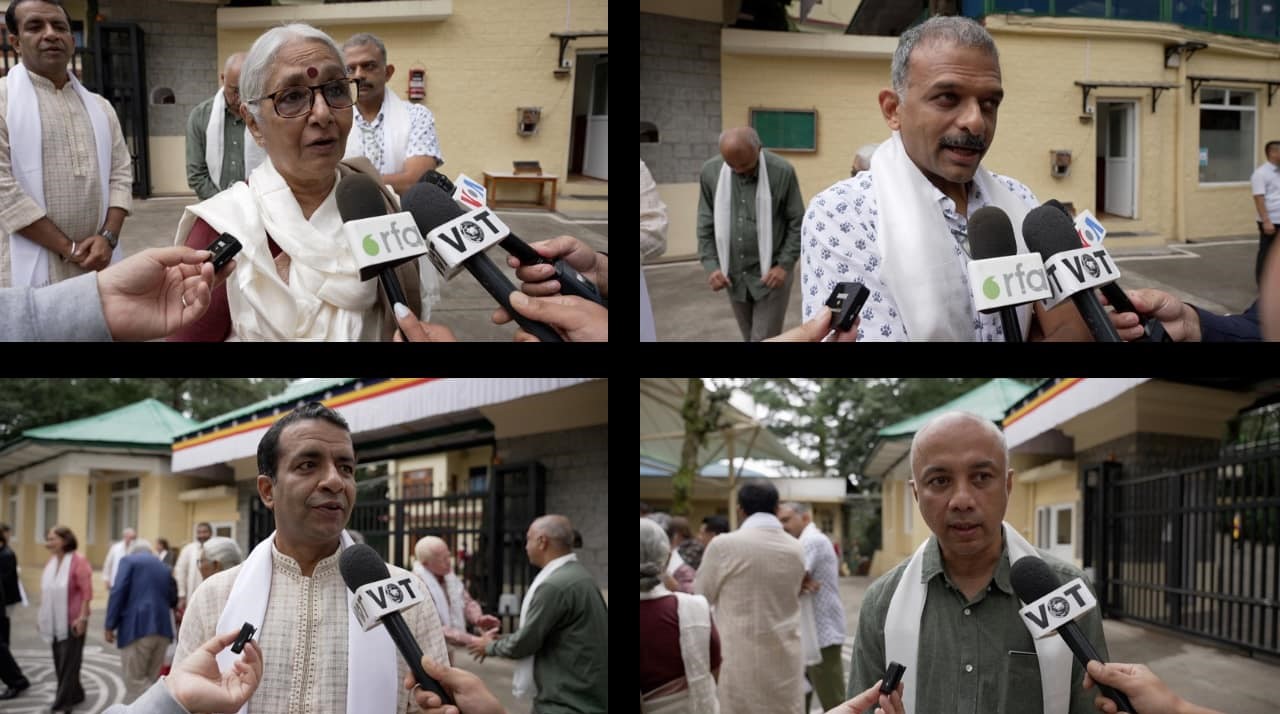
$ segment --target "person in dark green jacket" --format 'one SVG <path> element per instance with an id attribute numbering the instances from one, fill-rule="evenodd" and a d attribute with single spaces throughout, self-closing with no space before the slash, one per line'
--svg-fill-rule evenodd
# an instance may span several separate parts
<path id="1" fill-rule="evenodd" d="M 487 632 L 468 648 L 481 661 L 487 656 L 498 656 L 518 660 L 512 688 L 518 698 L 532 699 L 534 714 L 602 714 L 608 711 L 608 608 L 590 573 L 578 561 L 573 551 L 574 531 L 568 519 L 559 515 L 546 515 L 535 520 L 528 529 L 526 549 L 530 562 L 541 570 L 525 594 L 521 610 L 520 629 L 499 639 L 496 628 Z"/>

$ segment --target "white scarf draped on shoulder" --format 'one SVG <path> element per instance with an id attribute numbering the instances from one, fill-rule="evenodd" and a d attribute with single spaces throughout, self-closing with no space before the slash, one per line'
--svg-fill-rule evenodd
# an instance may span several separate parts
<path id="1" fill-rule="evenodd" d="M 25 194 L 43 209 L 47 209 L 45 194 L 42 151 L 43 145 L 42 126 L 37 95 L 28 73 L 23 65 L 19 64 L 8 71 L 6 79 L 8 95 L 6 119 L 9 136 L 12 175 Z M 104 224 L 109 207 L 110 179 L 112 164 L 112 137 L 107 117 L 95 95 L 84 88 L 71 73 L 68 80 L 88 113 L 94 137 L 100 186 L 100 226 Z M 49 284 L 49 250 L 19 234 L 9 235 L 11 256 L 10 262 L 12 285 L 38 287 Z M 112 252 L 111 261 L 113 265 L 124 257 L 119 243 Z"/>
<path id="2" fill-rule="evenodd" d="M 41 583 L 41 601 L 38 613 L 38 631 L 41 637 L 47 644 L 68 639 L 69 631 L 69 577 L 74 555 L 69 552 L 63 555 L 60 561 L 57 557 L 51 557 L 43 571 Z"/>
<path id="3" fill-rule="evenodd" d="M 348 626 L 347 701 L 345 707 L 346 714 L 393 714 L 397 708 L 397 695 L 400 687 L 396 648 L 385 627 L 375 627 L 366 632 L 351 612 L 352 593 L 348 590 L 346 594 Z M 260 631 L 265 620 L 273 570 L 274 533 L 255 547 L 241 567 L 218 621 L 216 631 L 221 634 L 239 629 L 246 621 Z M 240 656 L 226 648 L 215 656 L 221 672 L 230 671 Z M 344 529 L 340 548 L 344 549 L 354 542 Z M 248 714 L 250 708 L 247 704 L 239 710 L 239 714 Z"/>
<path id="4" fill-rule="evenodd" d="M 529 656 L 516 661 L 516 668 L 513 675 L 513 694 L 519 699 L 530 701 L 537 695 L 538 690 L 533 678 L 534 656 Z M 520 615 L 522 627 L 525 622 L 532 599 L 539 586 L 554 572 L 570 562 L 577 561 L 577 555 L 572 553 L 556 559 L 547 564 L 537 575 L 523 598 Z"/>
<path id="5" fill-rule="evenodd" d="M 395 174 L 403 170 L 408 148 L 408 140 L 411 123 L 409 112 L 409 103 L 399 98 L 389 86 L 385 90 L 382 110 L 384 115 L 383 128 L 386 150 L 382 158 L 382 166 L 375 167 L 384 174 Z M 353 126 L 353 130 L 349 134 L 344 158 L 351 158 L 357 156 L 370 156 L 363 143 L 364 133 Z"/>
<path id="6" fill-rule="evenodd" d="M 895 661 L 907 667 L 903 676 L 904 690 L 903 702 L 907 714 L 917 714 L 916 701 L 920 626 L 927 593 L 927 584 L 922 579 L 922 563 L 925 550 L 933 538 L 926 540 L 913 554 L 892 596 L 887 614 L 884 634 L 885 656 L 886 662 Z M 1061 637 L 1048 637 L 1034 640 L 1041 677 L 1043 709 L 1045 714 L 1067 714 L 1070 705 L 1071 689 L 1072 654 Z M 1034 548 L 1009 523 L 1003 523 L 1003 531 L 1011 564 L 1023 557 L 1039 557 Z"/>
<path id="7" fill-rule="evenodd" d="M 205 160 L 211 178 L 215 186 L 221 187 L 222 179 L 221 174 L 224 155 L 224 131 L 227 106 L 223 87 L 219 87 L 213 98 L 213 103 L 209 121 L 206 128 L 206 141 Z M 246 123 L 243 140 L 243 168 L 245 176 L 250 175 L 255 168 L 265 160 L 265 153 L 256 143 Z"/>
<path id="8" fill-rule="evenodd" d="M 255 169 L 248 184 L 239 182 L 204 202 L 187 207 L 176 233 L 176 244 L 183 245 L 198 217 L 218 231 L 233 234 L 243 245 L 237 264 L 226 283 L 234 339 L 244 340 L 319 340 L 334 341 L 379 340 L 382 324 L 377 303 L 377 280 L 360 281 L 357 265 L 342 233 L 342 221 L 333 191 L 309 219 L 305 219 L 290 188 L 268 159 Z M 281 280 L 268 244 L 268 236 L 290 257 L 289 282 Z"/>
<path id="9" fill-rule="evenodd" d="M 761 149 L 759 155 L 755 210 L 757 234 L 757 246 L 762 280 L 772 267 L 773 257 L 773 219 L 772 200 L 767 171 L 765 152 Z M 729 262 L 732 234 L 732 206 L 731 169 L 725 162 L 721 168 L 715 193 L 713 213 L 715 242 L 721 272 L 729 278 Z"/>
<path id="10" fill-rule="evenodd" d="M 973 321 L 977 313 L 971 295 L 966 288 L 954 254 L 954 239 L 935 196 L 937 190 L 907 154 L 896 130 L 890 139 L 882 142 L 872 157 L 873 189 L 879 212 L 878 226 L 879 246 L 883 263 L 881 280 L 891 293 L 906 326 L 908 337 L 914 341 L 974 341 Z M 987 170 L 979 166 L 973 180 L 993 205 L 1003 209 L 1012 223 L 1019 253 L 1029 252 L 1021 233 L 1022 222 L 1029 210 L 1025 203 Z M 1032 312 L 1031 304 L 1017 307 L 1024 339 L 1029 334 Z"/>

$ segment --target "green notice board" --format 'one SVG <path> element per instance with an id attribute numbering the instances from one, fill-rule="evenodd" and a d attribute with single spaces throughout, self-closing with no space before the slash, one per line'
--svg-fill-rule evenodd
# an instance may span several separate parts
<path id="1" fill-rule="evenodd" d="M 751 125 L 758 133 L 764 146 L 772 150 L 791 151 L 816 151 L 816 110 L 793 110 L 751 109 Z"/>

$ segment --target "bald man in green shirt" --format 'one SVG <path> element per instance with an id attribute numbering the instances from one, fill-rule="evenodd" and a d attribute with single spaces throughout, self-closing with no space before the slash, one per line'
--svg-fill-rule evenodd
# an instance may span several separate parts
<path id="1" fill-rule="evenodd" d="M 590 573 L 579 563 L 573 551 L 574 531 L 568 519 L 560 515 L 547 515 L 535 520 L 527 531 L 526 550 L 530 562 L 541 570 L 526 593 L 521 612 L 520 628 L 512 634 L 496 640 L 497 629 L 486 632 L 467 648 L 479 659 L 493 655 L 519 660 L 532 657 L 532 662 L 518 661 L 513 683 L 514 694 L 523 699 L 532 696 L 534 714 L 605 714 L 608 710 L 608 617 L 607 606 Z M 522 682 L 522 668 L 533 670 Z"/>
<path id="2" fill-rule="evenodd" d="M 849 695 L 862 691 L 882 676 L 889 660 L 908 665 L 904 698 L 907 713 L 990 714 L 1092 714 L 1096 692 L 1081 687 L 1085 673 L 1056 635 L 1035 642 L 1017 612 L 1022 606 L 1010 583 L 1011 561 L 1023 557 L 1042 557 L 1061 583 L 1084 575 L 1079 569 L 1030 546 L 1016 530 L 1003 523 L 1013 478 L 1003 433 L 989 420 L 964 412 L 950 412 L 934 418 L 914 435 L 911 450 L 912 489 L 923 516 L 933 534 L 913 556 L 871 584 L 861 605 L 848 686 Z M 1108 656 L 1099 611 L 1095 608 L 1077 621 L 1104 661 Z M 916 662 L 904 661 L 903 648 L 914 640 Z"/>

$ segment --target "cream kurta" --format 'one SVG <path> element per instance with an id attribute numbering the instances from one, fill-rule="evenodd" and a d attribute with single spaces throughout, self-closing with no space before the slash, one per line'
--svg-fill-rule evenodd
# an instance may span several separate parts
<path id="1" fill-rule="evenodd" d="M 345 714 L 347 699 L 348 647 L 348 624 L 347 589 L 338 568 L 339 551 L 317 563 L 312 577 L 303 577 L 296 561 L 272 547 L 273 569 L 270 600 L 267 605 L 263 627 L 257 638 L 262 650 L 264 666 L 262 683 L 248 704 L 251 714 L 286 712 L 293 714 L 329 712 Z M 191 652 L 216 635 L 216 624 L 242 566 L 237 566 L 206 579 L 190 598 L 174 657 L 175 666 Z M 439 663 L 449 661 L 439 617 L 429 599 L 401 613 L 424 653 Z M 397 712 L 420 711 L 405 689 L 398 688 Z M 399 683 L 408 675 L 408 668 L 397 652 Z M 389 566 L 392 576 L 413 575 L 402 569 Z"/>
<path id="2" fill-rule="evenodd" d="M 803 666 L 800 635 L 799 594 L 805 571 L 803 549 L 799 542 L 781 529 L 747 528 L 717 537 L 708 545 L 695 580 L 695 590 L 715 606 L 714 617 L 721 641 L 722 662 L 718 682 L 720 712 L 760 712 L 800 714 L 803 707 Z"/>
<path id="3" fill-rule="evenodd" d="M 0 288 L 12 285 L 9 234 L 46 216 L 74 242 L 98 233 L 104 211 L 97 200 L 101 193 L 97 153 L 93 129 L 86 109 L 69 81 L 61 90 L 55 89 L 51 81 L 34 73 L 28 73 L 38 98 L 42 129 L 42 156 L 46 211 L 25 194 L 12 175 L 9 131 L 5 121 L 8 105 L 8 85 L 0 80 Z M 105 98 L 95 95 L 106 115 L 112 139 L 108 197 L 110 206 L 131 210 L 132 160 L 124 140 L 115 110 Z M 86 272 L 73 263 L 63 262 L 60 256 L 51 252 L 48 263 L 51 284 Z"/>

